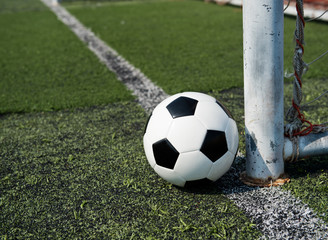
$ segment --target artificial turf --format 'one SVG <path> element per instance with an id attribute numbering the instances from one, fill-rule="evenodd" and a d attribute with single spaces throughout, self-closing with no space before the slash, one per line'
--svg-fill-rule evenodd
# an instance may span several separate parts
<path id="1" fill-rule="evenodd" d="M 290 192 L 295 196 L 314 209 L 321 219 L 328 223 L 328 219 L 327 215 L 328 209 L 328 189 L 327 185 L 328 179 L 328 159 L 327 155 L 322 157 L 312 157 L 304 159 L 301 159 L 295 163 L 286 163 L 285 168 L 285 172 L 290 176 L 291 182 L 283 186 L 282 189 L 291 191 Z M 245 156 L 245 142 L 244 121 L 243 117 L 244 107 L 243 88 L 235 88 L 224 91 L 216 91 L 209 93 L 225 104 L 226 106 L 231 112 L 237 123 L 240 135 L 239 150 Z M 324 95 L 319 99 L 311 104 L 304 106 L 302 110 L 308 120 L 315 124 L 326 122 L 328 119 L 328 95 Z M 309 79 L 304 82 L 303 93 L 304 101 L 308 102 L 313 100 L 318 97 L 326 85 L 327 78 L 321 79 Z M 293 90 L 292 83 L 286 82 L 284 86 L 285 95 L 284 104 L 286 113 L 291 105 L 291 98 Z M 241 169 L 245 169 L 244 162 L 240 167 Z"/>
<path id="2" fill-rule="evenodd" d="M 242 47 L 241 10 L 237 8 L 217 8 L 211 4 L 205 4 L 199 1 L 146 1 L 141 3 L 129 2 L 104 4 L 100 7 L 82 7 L 87 5 L 74 3 L 71 9 L 67 4 L 67 9 L 95 33 L 135 66 L 140 69 L 154 82 L 164 89 L 167 93 L 171 94 L 182 91 L 197 91 L 206 92 L 216 89 L 220 90 L 232 87 L 242 87 Z"/>
<path id="3" fill-rule="evenodd" d="M 133 99 L 131 94 L 122 83 L 118 81 L 115 75 L 107 69 L 105 65 L 101 64 L 95 55 L 62 23 L 46 8 L 38 1 L 28 0 L 29 6 L 23 1 L 1 1 L 1 6 L 5 8 L 0 11 L 0 110 L 0 114 L 16 112 L 47 111 L 86 106 L 100 105 L 125 100 Z"/>
<path id="4" fill-rule="evenodd" d="M 18 12 L 30 12 L 43 11 L 47 10 L 46 6 L 39 1 L 31 0 L 14 0 L 16 1 L 8 0 L 1 0 L 0 3 L 0 14 L 3 13 L 10 13 L 12 14 Z"/>
<path id="5" fill-rule="evenodd" d="M 290 175 L 292 180 L 291 183 L 284 185 L 282 189 L 289 190 L 295 196 L 299 198 L 305 203 L 309 205 L 318 215 L 321 219 L 328 223 L 328 184 L 327 186 L 328 178 L 328 157 L 313 157 L 303 160 L 299 161 L 295 163 L 286 165 L 286 172 Z"/>
<path id="6" fill-rule="evenodd" d="M 184 189 L 174 187 L 158 177 L 148 164 L 143 152 L 142 143 L 142 136 L 147 117 L 144 111 L 133 102 L 130 94 L 123 88 L 118 92 L 126 97 L 110 100 L 121 102 L 105 105 L 106 101 L 91 104 L 99 106 L 75 108 L 79 106 L 88 106 L 90 102 L 83 102 L 77 105 L 66 103 L 68 98 L 62 99 L 63 106 L 33 108 L 33 101 L 27 101 L 24 108 L 6 110 L 7 115 L 0 115 L 0 239 L 42 239 L 46 238 L 67 239 L 255 239 L 261 235 L 247 217 L 230 201 L 220 192 L 220 181 L 203 189 L 196 188 Z M 310 159 L 285 166 L 292 179 L 291 183 L 283 187 L 307 203 L 318 212 L 320 217 L 327 222 L 326 216 L 328 199 L 327 180 L 327 157 L 318 159 Z M 61 29 L 57 34 L 67 37 L 69 31 L 60 23 L 36 1 L 28 0 L 31 5 L 21 10 L 15 5 L 15 1 L 1 0 L 8 7 L 10 2 L 11 10 L 0 10 L 0 24 L 8 23 L 18 15 L 18 21 L 23 27 L 13 24 L 11 30 L 24 30 L 26 23 L 22 19 Z M 211 87 L 207 92 L 223 102 L 230 110 L 238 123 L 240 134 L 240 149 L 244 154 L 243 119 L 243 88 L 224 89 L 219 87 Z M 69 40 L 76 43 L 63 43 L 75 45 L 80 54 L 77 62 L 71 60 L 74 65 L 84 63 L 78 68 L 69 68 L 73 78 L 92 79 L 94 71 L 83 71 L 90 65 L 109 79 L 116 79 L 113 75 L 97 65 L 101 65 L 75 37 L 69 36 Z M 325 85 L 327 75 L 319 75 L 327 71 L 318 60 L 305 76 L 315 76 L 304 81 L 305 100 L 312 100 L 321 92 Z M 327 97 L 323 97 L 317 104 L 311 104 L 305 108 L 306 116 L 315 123 L 324 121 L 328 118 Z M 7 47 L 8 56 L 12 56 L 12 61 L 1 65 L 12 69 L 9 76 L 25 73 L 29 76 L 29 71 L 15 70 L 15 64 L 26 65 L 31 59 L 9 52 Z M 20 90 L 21 81 L 12 77 L 16 81 L 8 88 L 14 95 L 16 90 L 29 98 L 36 97 L 30 95 L 48 89 L 49 85 L 35 86 L 38 90 L 34 92 Z M 34 79 L 38 80 L 38 73 L 45 74 L 41 66 L 44 62 L 40 59 L 27 86 L 34 83 Z M 56 58 L 56 63 L 70 59 L 59 51 L 50 50 L 51 55 L 48 59 Z M 0 28 L 1 33 L 11 34 L 25 41 L 29 38 L 27 33 L 20 35 Z M 290 103 L 291 85 L 286 83 L 286 107 Z M 66 76 L 64 71 L 59 74 L 47 74 L 55 77 L 54 82 L 60 81 L 60 76 Z M 12 113 L 19 111 L 36 111 L 32 113 L 22 114 Z M 18 40 L 11 40 L 18 46 L 24 45 Z M 12 107 L 12 103 L 5 102 L 4 108 Z M 22 105 L 22 99 L 17 98 L 18 105 Z M 80 86 L 75 82 L 72 91 Z M 112 90 L 107 90 L 108 97 L 111 97 Z M 315 24 L 320 30 L 324 24 Z M 59 47 L 49 43 L 48 48 Z M 25 59 L 18 62 L 15 56 Z M 40 112 L 55 109 L 60 111 Z M 40 23 L 41 15 L 45 23 Z M 168 69 L 166 75 L 173 74 Z M 0 75 L 0 85 L 4 78 Z M 56 88 L 57 93 L 64 89 Z"/>
<path id="7" fill-rule="evenodd" d="M 0 157 L 1 161 L 0 176 L 0 236 L 4 239 L 43 239 L 47 238 L 58 239 L 255 239 L 261 235 L 256 228 L 240 210 L 220 192 L 220 188 L 216 185 L 201 188 L 182 189 L 174 187 L 157 176 L 148 163 L 143 152 L 142 137 L 147 118 L 145 112 L 133 102 L 124 102 L 106 106 L 54 112 L 4 115 L 0 120 Z"/>
<path id="8" fill-rule="evenodd" d="M 112 2 L 93 4 L 89 2 L 78 1 L 73 4 L 65 5 L 71 13 L 75 15 L 111 46 L 116 49 L 127 59 L 139 68 L 166 91 L 171 94 L 182 91 L 203 91 L 223 100 L 237 118 L 240 134 L 240 151 L 245 154 L 243 110 L 242 71 L 242 27 L 241 10 L 235 7 L 219 6 L 198 1 L 142 1 Z M 299 185 L 297 180 L 289 185 L 288 189 L 319 212 L 322 218 L 327 211 L 328 195 L 327 184 L 322 179 L 327 179 L 325 173 L 328 168 L 323 166 L 327 163 L 328 158 L 323 158 L 320 173 L 310 171 L 310 180 L 322 186 L 311 192 L 312 187 L 310 183 L 300 176 L 292 175 L 303 183 Z M 326 57 L 310 65 L 303 79 L 303 103 L 313 100 L 325 90 L 328 73 Z M 327 23 L 323 22 L 307 22 L 305 29 L 305 48 L 304 61 L 309 63 L 315 59 L 327 50 L 326 39 L 328 38 Z M 284 38 L 284 66 L 287 74 L 292 72 L 292 62 L 295 44 L 294 39 L 295 17 L 285 17 Z M 322 123 L 328 121 L 327 96 L 320 100 L 302 109 L 307 119 L 314 123 Z M 285 91 L 285 113 L 291 105 L 292 93 L 291 79 L 286 78 Z M 304 164 L 305 169 L 313 169 L 311 159 Z M 222 93 L 222 90 L 231 93 L 230 97 Z M 238 87 L 226 91 L 230 87 Z"/>
<path id="9" fill-rule="evenodd" d="M 282 189 L 289 190 L 295 196 L 299 198 L 317 212 L 319 217 L 327 223 L 328 223 L 328 184 L 327 186 L 328 178 L 328 156 L 321 157 L 310 157 L 301 160 L 295 163 L 288 163 L 285 165 L 286 171 L 291 177 L 291 183 L 284 185 Z M 328 96 L 327 94 L 310 104 L 303 107 L 302 109 L 305 116 L 312 124 L 320 124 L 328 121 Z M 312 101 L 320 95 L 327 85 L 328 77 L 320 79 L 306 79 L 304 82 L 303 93 L 304 103 Z M 292 85 L 287 83 L 285 86 L 285 113 L 291 105 Z"/>
<path id="10" fill-rule="evenodd" d="M 93 4 L 88 1 L 79 1 L 72 3 L 63 2 L 64 6 L 84 24 L 93 31 L 134 65 L 139 68 L 154 82 L 164 89 L 167 93 L 172 94 L 183 91 L 199 91 L 203 92 L 218 91 L 233 87 L 243 87 L 242 11 L 239 7 L 223 6 L 192 0 L 178 1 L 131 1 L 109 2 L 103 1 Z M 305 28 L 306 45 L 304 58 L 306 62 L 310 62 L 327 50 L 326 38 L 328 38 L 327 23 L 309 22 Z M 294 41 L 295 19 L 291 17 L 285 17 L 285 68 L 287 73 L 292 72 L 292 58 L 295 45 Z M 303 77 L 310 78 L 322 78 L 328 75 L 328 69 L 324 60 L 317 62 L 310 66 L 311 70 Z"/>

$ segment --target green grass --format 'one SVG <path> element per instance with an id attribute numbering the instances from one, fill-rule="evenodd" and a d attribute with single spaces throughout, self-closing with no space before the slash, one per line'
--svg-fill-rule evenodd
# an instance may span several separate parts
<path id="1" fill-rule="evenodd" d="M 27 0 L 0 0 L 0 112 L 0 239 L 239 239 L 256 239 L 261 236 L 252 222 L 229 200 L 220 192 L 220 181 L 203 189 L 197 188 L 182 189 L 174 187 L 163 180 L 151 169 L 143 152 L 142 137 L 147 118 L 146 113 L 134 102 L 130 94 L 69 30 L 37 1 Z M 136 2 L 102 3 L 102 7 L 96 7 L 90 3 L 77 3 L 66 5 L 104 39 L 167 91 L 173 93 L 184 90 L 202 91 L 214 96 L 227 106 L 237 121 L 240 134 L 240 149 L 244 154 L 244 114 L 242 80 L 241 12 L 238 8 L 224 7 L 200 2 L 169 2 L 161 1 L 140 3 Z M 327 175 L 328 157 L 310 159 L 286 165 L 286 170 L 293 180 L 283 187 L 307 203 L 327 222 Z M 326 59 L 313 64 L 304 81 L 304 100 L 308 101 L 313 99 L 326 88 L 327 72 Z M 310 61 L 326 49 L 324 45 L 327 35 L 327 24 L 309 23 L 307 27 L 306 61 Z M 305 115 L 314 123 L 328 121 L 328 101 L 326 95 L 318 102 L 305 107 Z M 294 20 L 287 17 L 286 24 L 286 66 L 290 63 L 293 45 L 292 40 Z M 292 89 L 286 80 L 285 96 L 285 107 L 289 107 Z M 236 49 L 226 50 L 235 44 L 239 44 Z"/>
<path id="2" fill-rule="evenodd" d="M 328 208 L 328 189 L 327 185 L 328 179 L 328 156 L 318 158 L 316 157 L 307 158 L 295 163 L 286 164 L 286 172 L 291 176 L 291 183 L 284 185 L 283 189 L 289 190 L 297 197 L 307 204 L 318 213 L 319 217 L 323 219 L 328 224 L 328 214 L 327 216 Z M 328 95 L 325 95 L 315 102 L 303 108 L 303 112 L 308 120 L 309 120 L 314 124 L 322 123 L 328 121 Z M 303 86 L 304 102 L 308 102 L 316 98 L 326 86 L 327 78 L 318 80 L 312 78 L 310 83 L 305 82 L 306 86 Z M 288 83 L 285 87 L 285 113 L 290 105 L 290 97 L 292 93 L 292 85 Z"/>
<path id="3" fill-rule="evenodd" d="M 104 4 L 100 7 L 82 7 L 87 5 L 82 4 L 78 9 L 76 2 L 71 9 L 67 4 L 67 8 L 87 26 L 134 65 L 142 70 L 146 75 L 170 94 L 186 90 L 194 90 L 207 92 L 214 89 L 220 90 L 236 86 L 242 86 L 242 49 L 241 10 L 237 8 L 219 8 L 214 5 L 193 1 L 158 1 L 160 2 L 126 3 L 110 3 Z"/>
<path id="4" fill-rule="evenodd" d="M 33 9 L 43 9 L 38 1 L 31 2 L 30 11 L 26 10 L 24 4 L 22 12 L 18 12 L 20 4 L 12 4 L 10 9 L 15 9 L 15 12 L 0 12 L 0 97 L 0 114 L 16 112 L 47 111 L 86 106 L 100 105 L 118 101 L 133 99 L 129 91 L 117 80 L 115 75 L 107 69 L 105 65 L 101 64 L 95 55 L 89 51 L 85 45 L 65 26 L 48 10 L 34 11 Z"/>
<path id="5" fill-rule="evenodd" d="M 301 160 L 295 163 L 287 163 L 285 172 L 290 176 L 291 182 L 283 186 L 283 189 L 288 190 L 295 196 L 299 198 L 317 212 L 319 217 L 323 220 L 328 223 L 327 209 L 328 201 L 328 190 L 327 186 L 328 176 L 328 159 L 327 155 L 322 157 L 313 157 Z M 211 92 L 210 94 L 222 101 L 231 112 L 237 123 L 240 135 L 239 149 L 245 156 L 245 142 L 244 121 L 243 117 L 244 113 L 244 108 L 243 89 L 239 88 L 235 88 L 219 92 Z M 314 124 L 322 123 L 328 120 L 328 95 L 326 95 L 315 102 L 303 108 L 303 112 L 308 120 L 309 120 Z M 310 101 L 316 98 L 318 95 L 326 85 L 326 79 L 316 80 L 311 79 L 312 84 L 308 84 L 303 90 L 304 98 L 305 101 Z M 284 87 L 285 95 L 285 113 L 291 104 L 292 84 L 287 82 Z"/>
<path id="6" fill-rule="evenodd" d="M 82 22 L 131 62 L 138 67 L 148 76 L 170 94 L 182 91 L 202 91 L 208 93 L 222 100 L 232 112 L 238 124 L 240 135 L 240 151 L 245 154 L 244 128 L 242 88 L 242 25 L 241 12 L 239 8 L 207 4 L 201 1 L 160 1 L 155 3 L 150 1 L 140 3 L 133 2 L 105 3 L 94 5 L 84 2 L 66 5 L 70 12 L 77 16 Z M 322 167 L 319 173 L 309 171 L 310 176 L 297 177 L 287 188 L 322 215 L 327 212 L 328 193 L 325 181 L 327 167 Z M 305 28 L 305 41 L 306 39 L 304 61 L 309 63 L 327 50 L 328 27 L 327 23 L 317 22 L 308 22 Z M 303 80 L 304 103 L 314 99 L 325 90 L 328 73 L 327 56 L 311 65 Z M 284 65 L 287 73 L 292 72 L 292 61 L 295 44 L 293 40 L 295 25 L 295 17 L 286 17 L 284 36 L 285 48 Z M 308 120 L 314 123 L 328 122 L 327 95 L 320 101 L 305 107 L 304 113 Z M 285 106 L 286 112 L 291 104 L 292 90 L 291 79 L 286 79 L 285 98 Z M 305 169 L 311 169 L 312 163 L 310 159 L 303 165 Z M 327 166 L 328 157 L 322 159 Z M 221 91 L 232 87 L 238 87 L 227 91 Z"/>
<path id="7" fill-rule="evenodd" d="M 142 137 L 147 118 L 145 112 L 134 103 L 126 102 L 107 106 L 54 112 L 26 114 L 12 114 L 1 117 L 0 125 L 0 157 L 1 161 L 0 176 L 0 236 L 4 239 L 28 238 L 33 239 L 166 239 L 255 239 L 261 235 L 242 212 L 220 192 L 216 185 L 201 189 L 197 188 L 183 189 L 173 187 L 157 176 L 148 163 L 143 153 Z"/>
<path id="8" fill-rule="evenodd" d="M 311 62 L 322 54 L 327 51 L 328 26 L 328 22 L 316 21 L 312 21 L 306 23 L 304 30 L 305 43 L 304 48 L 305 50 L 303 58 L 306 63 L 310 63 Z M 295 43 L 294 41 L 295 21 L 295 17 L 285 17 L 284 28 L 285 29 L 284 33 L 285 37 L 284 46 L 284 55 L 285 69 L 288 73 L 293 72 L 292 59 L 293 59 Z M 327 66 L 328 58 L 328 54 L 320 60 L 310 65 L 307 73 L 303 75 L 304 84 L 308 83 L 310 86 L 312 79 L 327 79 L 328 75 L 328 70 Z M 306 85 L 304 85 L 305 89 Z"/>
<path id="9" fill-rule="evenodd" d="M 182 91 L 199 91 L 203 92 L 218 91 L 233 87 L 243 87 L 242 26 L 242 16 L 240 8 L 207 4 L 202 1 L 146 1 L 138 2 L 132 1 L 130 2 L 109 2 L 96 5 L 89 2 L 77 2 L 73 4 L 65 3 L 64 6 L 82 22 L 132 63 L 143 71 L 146 75 L 170 94 Z M 306 39 L 305 61 L 310 62 L 327 50 L 328 25 L 315 22 L 309 22 L 306 27 L 305 33 Z M 292 72 L 292 56 L 294 49 L 293 37 L 296 21 L 292 18 L 285 18 L 285 69 Z M 304 76 L 308 78 L 322 78 L 328 75 L 327 61 L 320 61 L 311 65 L 311 70 Z"/>
<path id="10" fill-rule="evenodd" d="M 292 179 L 291 183 L 284 185 L 283 188 L 287 190 L 290 190 L 292 194 L 301 199 L 317 212 L 320 218 L 322 218 L 328 224 L 328 184 L 327 186 L 328 178 L 328 171 L 327 167 L 328 163 L 328 158 L 324 157 L 318 158 L 313 157 L 297 162 L 293 164 L 287 164 L 286 168 Z"/>
<path id="11" fill-rule="evenodd" d="M 43 11 L 47 9 L 45 5 L 40 2 L 42 1 L 30 0 L 14 0 L 16 1 L 10 0 L 1 0 L 0 3 L 0 14 L 5 13 L 27 12 Z"/>

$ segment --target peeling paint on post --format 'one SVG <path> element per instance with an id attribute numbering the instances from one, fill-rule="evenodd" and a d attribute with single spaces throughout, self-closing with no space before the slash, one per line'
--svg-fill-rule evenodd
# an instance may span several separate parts
<path id="1" fill-rule="evenodd" d="M 310 135 L 300 137 L 299 140 L 298 144 L 299 148 L 299 158 L 303 158 L 311 156 L 328 155 L 328 132 L 322 132 L 324 133 L 308 134 Z M 294 149 L 293 148 L 293 143 L 291 142 L 289 138 L 285 138 L 284 153 L 284 158 L 287 162 L 288 161 L 292 158 Z"/>
<path id="2" fill-rule="evenodd" d="M 247 177 L 261 180 L 276 179 L 284 173 L 283 149 L 284 143 L 284 136 L 283 131 L 284 127 L 283 98 L 283 35 L 284 29 L 283 20 L 283 0 L 243 0 L 243 27 L 244 75 L 245 117 L 246 151 L 246 171 Z"/>

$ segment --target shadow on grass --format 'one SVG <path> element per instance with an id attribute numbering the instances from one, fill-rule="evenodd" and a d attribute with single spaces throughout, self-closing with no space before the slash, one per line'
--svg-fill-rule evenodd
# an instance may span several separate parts
<path id="1" fill-rule="evenodd" d="M 324 172 L 328 173 L 328 158 L 327 156 L 323 156 L 321 157 L 313 157 L 305 159 L 300 160 L 294 163 L 286 163 L 285 166 L 285 172 L 289 174 L 291 178 L 295 178 L 293 179 L 304 177 L 310 174 L 311 175 L 315 177 L 316 176 Z"/>
<path id="2" fill-rule="evenodd" d="M 186 183 L 184 187 L 181 187 L 175 186 L 177 189 L 183 192 L 189 193 L 206 194 L 214 195 L 217 194 L 222 194 L 222 192 L 218 188 L 216 182 L 213 182 L 207 179 L 201 179 L 203 180 L 194 181 L 190 181 Z"/>

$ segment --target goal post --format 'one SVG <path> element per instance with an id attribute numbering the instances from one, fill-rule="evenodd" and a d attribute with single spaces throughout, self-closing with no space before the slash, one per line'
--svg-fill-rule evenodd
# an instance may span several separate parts
<path id="1" fill-rule="evenodd" d="M 306 136 L 299 137 L 296 148 L 292 141 L 288 138 L 284 137 L 284 104 L 283 100 L 284 94 L 283 84 L 284 80 L 284 51 L 284 0 L 243 0 L 243 40 L 244 72 L 244 92 L 245 114 L 246 168 L 246 172 L 242 176 L 244 182 L 257 185 L 266 185 L 268 181 L 276 180 L 284 175 L 284 160 L 290 159 L 295 153 L 295 147 L 299 157 L 322 155 L 328 154 L 328 132 L 317 134 L 310 134 Z"/>
<path id="2" fill-rule="evenodd" d="M 283 49 L 284 31 L 283 0 L 243 0 L 243 42 L 244 64 L 245 129 L 246 143 L 246 173 L 248 177 L 262 180 L 279 178 L 284 172 L 283 148 L 284 142 L 284 116 L 283 93 Z"/>

